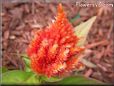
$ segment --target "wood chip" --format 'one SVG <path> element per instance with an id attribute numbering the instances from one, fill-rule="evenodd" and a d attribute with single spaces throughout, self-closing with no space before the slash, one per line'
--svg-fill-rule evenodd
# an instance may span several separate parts
<path id="1" fill-rule="evenodd" d="M 89 70 L 88 69 L 84 75 L 86 77 L 90 77 L 93 72 L 93 71 L 94 70 L 90 69 Z"/>

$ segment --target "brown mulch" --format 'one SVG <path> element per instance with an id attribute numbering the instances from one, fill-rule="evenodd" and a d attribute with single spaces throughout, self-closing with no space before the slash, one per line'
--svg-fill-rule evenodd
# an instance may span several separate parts
<path id="1" fill-rule="evenodd" d="M 54 16 L 56 16 L 56 10 L 57 4 L 55 3 L 42 3 L 38 1 L 34 1 L 36 2 L 16 3 L 2 3 L 2 14 L 1 12 L 2 20 L 2 43 L 3 47 L 2 48 L 3 56 L 2 61 L 2 65 L 7 67 L 9 69 L 22 69 L 24 68 L 24 64 L 21 57 L 21 54 L 26 52 L 26 49 L 30 41 L 34 34 L 33 35 L 33 31 L 39 29 L 43 28 L 51 23 L 52 19 L 54 19 Z M 97 15 L 98 16 L 92 27 L 87 40 L 88 40 L 88 43 L 86 45 L 87 49 L 86 51 L 87 55 L 83 58 L 87 58 L 90 61 L 97 65 L 97 68 L 88 68 L 88 66 L 86 70 L 84 70 L 84 74 L 86 77 L 90 77 L 103 81 L 103 82 L 114 83 L 114 45 L 113 41 L 114 37 L 113 26 L 113 16 L 112 10 L 113 8 L 104 9 L 101 7 L 102 8 L 88 7 L 86 8 L 76 7 L 75 4 L 63 4 L 66 12 L 69 19 L 72 19 L 78 12 L 80 15 L 82 17 L 73 22 L 73 26 L 75 26 L 81 23 L 82 22 L 87 20 L 93 16 Z"/>

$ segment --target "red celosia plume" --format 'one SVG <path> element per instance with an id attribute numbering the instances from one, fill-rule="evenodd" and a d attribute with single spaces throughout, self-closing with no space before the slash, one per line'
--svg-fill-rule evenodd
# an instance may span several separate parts
<path id="1" fill-rule="evenodd" d="M 70 23 L 66 17 L 66 16 L 63 9 L 61 4 L 59 4 L 58 9 L 58 14 L 56 19 L 54 23 L 53 23 L 48 27 L 45 29 L 41 30 L 37 32 L 36 33 L 33 40 L 30 44 L 27 50 L 27 54 L 29 55 L 31 62 L 31 66 L 33 70 L 34 71 L 39 74 L 42 74 L 48 76 L 48 77 L 63 74 L 69 72 L 77 68 L 78 69 L 84 65 L 78 61 L 78 57 L 74 57 L 78 54 L 84 49 L 76 46 L 76 45 L 79 39 L 74 33 L 72 25 Z"/>

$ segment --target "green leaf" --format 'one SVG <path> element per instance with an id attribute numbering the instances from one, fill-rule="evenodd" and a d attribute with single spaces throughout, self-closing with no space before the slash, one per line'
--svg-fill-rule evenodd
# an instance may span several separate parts
<path id="1" fill-rule="evenodd" d="M 31 72 L 30 64 L 30 60 L 28 56 L 25 54 L 23 54 L 22 57 L 23 61 L 24 59 L 25 65 L 25 71 L 27 72 Z"/>
<path id="2" fill-rule="evenodd" d="M 30 59 L 28 58 L 23 58 L 23 59 L 25 63 L 25 70 L 26 72 L 30 72 L 31 71 L 30 64 Z"/>
<path id="3" fill-rule="evenodd" d="M 82 23 L 74 28 L 75 32 L 75 33 L 80 39 L 77 45 L 79 46 L 83 46 L 85 42 L 90 29 L 91 29 L 91 27 L 94 22 L 96 18 L 96 16 L 95 16 L 91 18 L 87 21 L 83 23 Z"/>
<path id="4" fill-rule="evenodd" d="M 31 84 L 39 84 L 40 82 L 40 81 L 36 75 L 34 74 L 30 76 L 26 81 L 27 83 Z M 31 82 L 32 82 L 33 83 L 31 83 Z"/>
<path id="5" fill-rule="evenodd" d="M 83 76 L 69 76 L 71 77 L 67 77 L 60 81 L 53 84 L 62 85 L 76 85 L 76 84 L 80 85 L 84 84 L 82 85 L 88 84 L 86 85 L 90 84 L 94 84 L 92 85 L 99 84 L 105 84 L 97 80 L 89 78 L 87 78 Z"/>
<path id="6" fill-rule="evenodd" d="M 30 67 L 30 59 L 26 58 L 23 58 L 24 61 L 26 66 L 29 67 Z"/>
<path id="7" fill-rule="evenodd" d="M 1 82 L 2 73 L 7 72 L 9 70 L 5 67 L 0 67 L 0 80 Z"/>
<path id="8" fill-rule="evenodd" d="M 61 79 L 61 78 L 56 77 L 52 77 L 48 78 L 47 76 L 42 76 L 42 80 L 46 82 L 54 82 L 62 80 Z"/>
<path id="9" fill-rule="evenodd" d="M 32 71 L 30 67 L 25 67 L 25 71 L 27 72 L 31 72 Z"/>
<path id="10" fill-rule="evenodd" d="M 5 67 L 0 67 L 0 72 L 2 72 L 3 73 L 8 71 L 9 70 Z"/>
<path id="11" fill-rule="evenodd" d="M 2 74 L 2 84 L 40 84 L 39 79 L 33 74 L 35 73 L 29 72 L 27 72 L 19 70 L 14 70 L 12 71 L 6 72 Z"/>

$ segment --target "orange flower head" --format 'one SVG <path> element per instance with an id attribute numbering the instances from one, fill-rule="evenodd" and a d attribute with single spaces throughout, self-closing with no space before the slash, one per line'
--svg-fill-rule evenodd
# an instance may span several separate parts
<path id="1" fill-rule="evenodd" d="M 79 39 L 74 33 L 73 28 L 73 27 L 68 20 L 65 14 L 61 4 L 59 4 L 58 9 L 58 14 L 56 19 L 50 26 L 45 29 L 36 32 L 36 33 L 33 40 L 32 41 L 29 45 L 28 50 L 27 48 L 27 53 L 30 58 L 31 62 L 31 68 L 32 68 L 34 72 L 48 76 L 48 77 L 55 76 L 63 74 L 68 73 L 73 70 L 77 68 L 78 69 L 82 67 L 83 65 L 83 64 L 79 62 L 77 57 L 74 57 L 78 54 L 84 49 L 80 47 L 77 47 L 76 45 Z"/>

